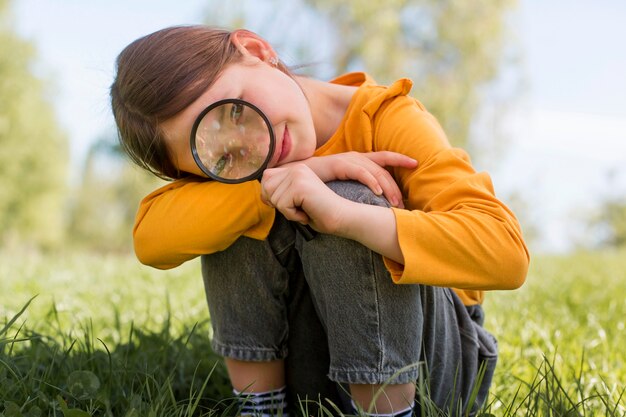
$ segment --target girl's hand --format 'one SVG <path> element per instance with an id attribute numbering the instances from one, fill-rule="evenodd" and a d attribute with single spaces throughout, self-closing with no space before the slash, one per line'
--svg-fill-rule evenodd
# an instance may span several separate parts
<path id="1" fill-rule="evenodd" d="M 335 180 L 353 180 L 358 181 L 367 186 L 377 195 L 382 195 L 395 207 L 403 208 L 402 195 L 400 190 L 391 174 L 383 167 L 400 167 L 410 169 L 416 168 L 418 161 L 401 154 L 388 151 L 365 153 L 349 152 L 319 157 L 313 157 L 305 160 L 283 165 L 284 168 L 299 164 L 305 164 L 324 182 Z"/>
<path id="2" fill-rule="evenodd" d="M 372 250 L 403 265 L 404 258 L 398 242 L 395 215 L 390 208 L 357 203 L 346 199 L 336 194 L 304 162 L 265 170 L 261 183 L 262 187 L 261 194 L 263 201 L 279 210 L 287 219 L 309 225 L 319 232 L 339 236 L 359 242 Z"/>
<path id="3" fill-rule="evenodd" d="M 279 167 L 265 170 L 261 182 L 262 186 L 261 197 L 264 202 L 278 210 L 289 220 L 311 225 L 317 231 L 329 234 L 336 234 L 341 227 L 342 215 L 347 204 L 351 202 L 342 198 L 328 188 L 313 170 L 303 163 L 292 163 Z"/>

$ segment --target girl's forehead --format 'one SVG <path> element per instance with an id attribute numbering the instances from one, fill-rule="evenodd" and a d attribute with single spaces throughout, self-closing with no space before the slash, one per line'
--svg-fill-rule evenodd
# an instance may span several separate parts
<path id="1" fill-rule="evenodd" d="M 217 100 L 225 98 L 233 98 L 226 96 L 232 93 L 241 86 L 243 80 L 245 80 L 245 67 L 241 64 L 235 63 L 229 65 L 222 70 L 211 86 L 207 90 L 207 94 L 215 96 Z"/>
<path id="2" fill-rule="evenodd" d="M 230 64 L 223 69 L 208 90 L 209 94 L 215 95 L 216 100 L 227 98 L 236 98 L 245 89 L 255 88 L 261 80 L 267 81 L 268 76 L 267 71 L 267 67 L 262 64 L 261 61 L 247 61 L 243 61 Z"/>
<path id="3" fill-rule="evenodd" d="M 225 69 L 209 87 L 198 98 L 185 109 L 182 113 L 188 113 L 186 117 L 194 119 L 208 106 L 220 100 L 227 98 L 234 98 L 238 94 L 237 89 L 238 84 L 230 67 Z M 190 123 L 194 123 L 192 119 Z"/>
<path id="4" fill-rule="evenodd" d="M 205 107 L 216 101 L 218 101 L 224 98 L 229 95 L 232 89 L 233 83 L 228 80 L 228 77 L 223 77 L 223 73 L 219 78 L 217 78 L 213 84 L 207 88 L 203 94 L 192 104 L 201 103 L 197 105 L 200 105 L 204 104 L 204 108 Z"/>
<path id="5" fill-rule="evenodd" d="M 188 138 L 193 124 L 198 116 L 205 108 L 218 101 L 229 98 L 239 98 L 245 88 L 247 82 L 251 82 L 250 75 L 247 71 L 251 69 L 250 65 L 236 63 L 228 66 L 223 70 L 212 84 L 199 97 L 180 113 L 164 123 L 166 129 L 179 135 L 182 133 Z"/>

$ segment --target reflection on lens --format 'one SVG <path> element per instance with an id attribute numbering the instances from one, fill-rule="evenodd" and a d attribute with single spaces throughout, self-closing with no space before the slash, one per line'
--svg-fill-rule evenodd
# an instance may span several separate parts
<path id="1" fill-rule="evenodd" d="M 266 119 L 257 108 L 241 100 L 226 100 L 208 108 L 194 126 L 194 134 L 192 145 L 194 157 L 204 172 L 217 179 L 232 180 L 246 179 L 260 173 L 267 163 L 273 148 L 273 138 L 269 124 Z"/>

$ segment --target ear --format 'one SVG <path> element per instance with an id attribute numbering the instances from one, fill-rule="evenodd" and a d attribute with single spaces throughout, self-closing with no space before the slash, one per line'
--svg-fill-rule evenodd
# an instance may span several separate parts
<path id="1" fill-rule="evenodd" d="M 267 62 L 272 57 L 277 56 L 270 44 L 255 33 L 243 29 L 239 29 L 231 33 L 230 40 L 244 57 L 254 57 L 258 58 L 262 61 Z"/>

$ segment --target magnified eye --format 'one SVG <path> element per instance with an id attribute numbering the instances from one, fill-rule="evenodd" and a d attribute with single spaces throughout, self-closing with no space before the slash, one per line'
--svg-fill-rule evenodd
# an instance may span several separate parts
<path id="1" fill-rule="evenodd" d="M 219 158 L 212 170 L 212 172 L 216 175 L 220 175 L 229 161 L 232 160 L 232 156 L 230 153 L 226 152 Z"/>
<path id="2" fill-rule="evenodd" d="M 233 103 L 230 112 L 230 118 L 233 123 L 238 123 L 243 113 L 244 108 L 243 104 L 239 103 Z"/>

